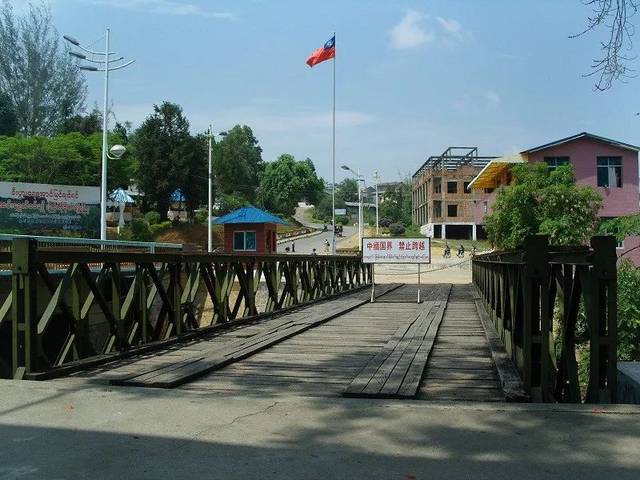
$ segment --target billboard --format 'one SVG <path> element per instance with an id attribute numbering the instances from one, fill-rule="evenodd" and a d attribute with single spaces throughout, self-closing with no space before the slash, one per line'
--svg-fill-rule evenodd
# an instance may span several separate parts
<path id="1" fill-rule="evenodd" d="M 11 182 L 0 182 L 0 233 L 43 235 L 60 234 L 71 234 L 95 237 L 99 236 L 100 210 L 100 187 L 38 184 Z"/>
<path id="2" fill-rule="evenodd" d="M 431 263 L 431 253 L 430 238 L 362 238 L 362 254 L 364 263 L 402 263 L 425 264 Z"/>
<path id="3" fill-rule="evenodd" d="M 336 208 L 335 211 L 335 215 L 338 216 L 342 216 L 347 215 L 347 210 L 343 208 Z"/>

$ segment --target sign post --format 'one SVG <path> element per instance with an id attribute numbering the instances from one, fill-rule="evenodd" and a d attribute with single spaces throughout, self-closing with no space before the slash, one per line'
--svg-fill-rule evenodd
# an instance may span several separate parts
<path id="1" fill-rule="evenodd" d="M 420 281 L 421 264 L 431 264 L 431 251 L 430 238 L 371 238 L 367 237 L 362 239 L 362 259 L 363 263 L 372 263 L 372 289 L 371 300 L 373 303 L 375 296 L 375 264 L 417 264 L 418 268 L 418 285 L 417 302 L 420 303 Z"/>

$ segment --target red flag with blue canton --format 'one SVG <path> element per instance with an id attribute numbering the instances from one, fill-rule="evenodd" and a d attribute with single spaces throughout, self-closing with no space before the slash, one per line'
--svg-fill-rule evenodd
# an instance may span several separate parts
<path id="1" fill-rule="evenodd" d="M 316 49 L 309 57 L 306 62 L 309 67 L 312 67 L 322 62 L 330 59 L 335 57 L 335 35 L 325 43 L 323 47 Z"/>

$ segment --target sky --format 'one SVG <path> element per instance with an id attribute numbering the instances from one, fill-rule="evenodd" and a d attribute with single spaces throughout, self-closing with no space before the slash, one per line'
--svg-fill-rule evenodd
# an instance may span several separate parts
<path id="1" fill-rule="evenodd" d="M 611 91 L 594 92 L 594 78 L 584 78 L 606 32 L 597 32 L 574 39 L 568 37 L 584 29 L 589 9 L 579 0 L 438 0 L 428 1 L 354 0 L 49 0 L 57 29 L 97 49 L 103 49 L 105 27 L 111 26 L 113 51 L 137 62 L 130 67 L 112 74 L 111 99 L 116 118 L 138 125 L 151 112 L 152 106 L 166 100 L 181 104 L 195 133 L 204 131 L 211 122 L 217 132 L 239 124 L 249 125 L 262 146 L 264 160 L 271 161 L 288 152 L 300 159 L 312 158 L 320 175 L 331 180 L 332 61 L 310 68 L 304 63 L 309 54 L 336 33 L 336 145 L 337 181 L 345 177 L 341 164 L 361 170 L 369 183 L 376 169 L 384 182 L 396 180 L 412 175 L 429 155 L 442 153 L 449 145 L 478 146 L 480 155 L 504 155 L 585 131 L 639 145 L 640 78 L 616 84 Z M 88 106 L 102 105 L 103 80 L 100 74 L 88 73 Z"/>

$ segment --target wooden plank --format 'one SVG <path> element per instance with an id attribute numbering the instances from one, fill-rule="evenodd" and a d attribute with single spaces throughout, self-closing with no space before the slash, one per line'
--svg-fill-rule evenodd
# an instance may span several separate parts
<path id="1" fill-rule="evenodd" d="M 403 397 L 415 397 L 419 388 L 421 379 L 428 360 L 433 348 L 434 342 L 436 337 L 444 315 L 445 308 L 443 305 L 438 311 L 433 323 L 418 352 L 414 361 L 410 367 L 404 380 L 402 385 L 398 391 L 398 396 Z"/>
<path id="2" fill-rule="evenodd" d="M 367 365 L 343 392 L 343 396 L 356 397 L 389 398 L 399 398 L 414 397 L 420 385 L 420 380 L 446 307 L 446 303 L 451 286 L 449 285 L 438 289 L 438 300 L 425 302 L 423 310 L 409 326 L 400 328 L 381 350 Z"/>
<path id="3" fill-rule="evenodd" d="M 529 397 L 526 393 L 522 380 L 516 367 L 507 352 L 496 330 L 488 316 L 480 299 L 476 299 L 475 304 L 478 314 L 484 329 L 492 357 L 496 367 L 500 380 L 501 387 L 504 393 L 505 399 L 510 402 L 525 402 L 529 401 Z"/>
<path id="4" fill-rule="evenodd" d="M 179 362 L 177 369 L 173 366 L 167 368 L 161 372 L 155 371 L 150 374 L 144 374 L 122 379 L 112 380 L 113 384 L 120 385 L 153 387 L 158 388 L 172 388 L 207 374 L 209 372 L 255 354 L 273 345 L 346 313 L 369 302 L 368 295 L 359 292 L 353 296 L 343 297 L 333 302 L 328 310 L 325 304 L 319 308 L 312 308 L 308 310 L 320 310 L 320 314 L 310 315 L 307 310 L 301 319 L 279 329 L 271 329 L 264 335 L 256 335 L 248 341 L 243 340 L 241 344 L 234 343 L 214 351 L 203 357 L 198 357 L 195 361 Z M 379 287 L 379 297 L 398 288 L 401 285 L 387 285 Z"/>

